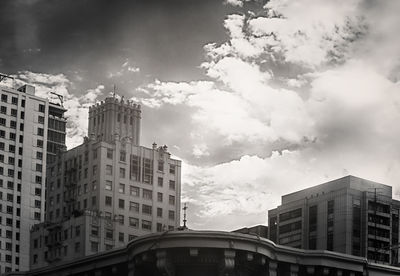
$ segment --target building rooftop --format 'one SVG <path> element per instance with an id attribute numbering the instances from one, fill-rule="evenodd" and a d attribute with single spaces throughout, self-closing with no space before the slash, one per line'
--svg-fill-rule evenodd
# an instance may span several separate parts
<path id="1" fill-rule="evenodd" d="M 392 197 L 392 188 L 391 186 L 375 182 L 354 176 L 349 175 L 344 177 L 337 179 L 318 185 L 288 194 L 282 196 L 282 204 L 285 204 L 312 196 L 316 196 L 344 189 L 352 189 L 361 191 L 365 192 L 369 192 L 373 193 L 375 188 L 379 189 L 379 194 Z"/>

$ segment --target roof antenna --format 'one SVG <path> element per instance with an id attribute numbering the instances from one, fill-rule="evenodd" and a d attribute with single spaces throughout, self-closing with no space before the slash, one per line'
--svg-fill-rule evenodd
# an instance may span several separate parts
<path id="1" fill-rule="evenodd" d="M 63 105 L 64 101 L 63 100 L 63 95 L 53 92 L 50 92 L 50 94 L 52 94 L 56 96 L 57 96 L 60 101 L 61 105 L 61 107 L 65 107 Z"/>
<path id="2" fill-rule="evenodd" d="M 116 89 L 116 85 L 114 83 L 113 88 L 113 98 L 115 98 Z"/>

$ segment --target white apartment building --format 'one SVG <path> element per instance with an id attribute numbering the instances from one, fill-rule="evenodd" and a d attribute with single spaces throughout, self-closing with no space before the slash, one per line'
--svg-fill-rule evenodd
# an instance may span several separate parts
<path id="1" fill-rule="evenodd" d="M 149 233 L 175 229 L 180 223 L 181 162 L 171 158 L 166 146 L 147 148 L 139 145 L 141 109 L 139 105 L 108 97 L 104 102 L 89 109 L 89 128 L 90 138 L 86 138 L 83 144 L 61 154 L 48 168 L 47 181 L 46 222 L 36 226 L 32 229 L 31 250 L 31 268 L 37 268 L 63 260 L 70 260 L 123 246 L 135 237 Z"/>
<path id="2" fill-rule="evenodd" d="M 33 225 L 44 220 L 46 161 L 53 158 L 59 149 L 65 147 L 65 120 L 62 115 L 66 110 L 59 105 L 51 103 L 46 99 L 35 96 L 35 87 L 26 84 L 18 89 L 7 87 L 0 87 L 0 273 L 15 271 L 29 270 L 29 256 L 30 230 Z"/>

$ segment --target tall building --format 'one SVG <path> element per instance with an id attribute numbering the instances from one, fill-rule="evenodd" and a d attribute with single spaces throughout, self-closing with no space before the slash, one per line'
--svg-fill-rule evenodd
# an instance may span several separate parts
<path id="1" fill-rule="evenodd" d="M 35 87 L 25 85 L 17 89 L 6 87 L 0 87 L 1 92 L 0 105 L 0 229 L 0 273 L 29 269 L 29 249 L 30 235 L 30 228 L 44 219 L 46 162 L 54 156 L 58 149 L 65 147 L 65 127 L 66 121 L 63 115 L 66 110 L 59 105 L 51 103 L 46 99 L 35 96 Z M 58 127 L 54 126 L 56 121 Z"/>
<path id="2" fill-rule="evenodd" d="M 400 202 L 392 198 L 392 187 L 352 176 L 347 176 L 320 185 L 282 196 L 282 204 L 276 208 L 268 211 L 269 227 L 269 238 L 279 244 L 305 249 L 314 249 L 334 251 L 365 257 L 378 263 L 399 265 L 399 218 Z"/>
<path id="3" fill-rule="evenodd" d="M 158 147 L 155 143 L 151 149 L 139 145 L 141 109 L 139 105 L 114 98 L 106 98 L 104 102 L 89 109 L 89 122 L 90 138 L 86 138 L 83 144 L 59 155 L 53 164 L 49 165 L 47 174 L 46 221 L 32 228 L 31 251 L 31 269 L 55 263 L 61 260 L 71 260 L 126 245 L 128 241 L 140 235 L 174 229 L 179 226 L 180 216 L 181 162 L 171 158 L 166 146 Z"/>

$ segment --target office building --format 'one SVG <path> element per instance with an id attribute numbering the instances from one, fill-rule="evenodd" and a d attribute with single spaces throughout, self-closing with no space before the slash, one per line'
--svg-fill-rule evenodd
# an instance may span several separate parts
<path id="1" fill-rule="evenodd" d="M 135 237 L 150 233 L 174 229 L 179 226 L 180 212 L 181 162 L 171 158 L 166 146 L 158 147 L 155 143 L 151 149 L 139 145 L 141 109 L 139 105 L 110 97 L 100 104 L 93 106 L 89 111 L 89 122 L 90 138 L 85 138 L 84 143 L 59 155 L 53 164 L 49 165 L 47 175 L 46 222 L 32 228 L 31 251 L 31 268 L 41 267 L 61 261 L 70 260 L 123 246 Z"/>
<path id="2" fill-rule="evenodd" d="M 282 196 L 282 204 L 276 208 L 268 211 L 269 227 L 269 238 L 279 244 L 305 249 L 328 250 L 365 257 L 377 263 L 399 265 L 399 250 L 398 246 L 399 234 L 399 214 L 400 206 L 399 201 L 392 199 L 392 187 L 352 176 L 347 176 L 320 185 Z"/>
<path id="3" fill-rule="evenodd" d="M 25 85 L 17 89 L 6 87 L 0 87 L 0 192 L 0 273 L 29 269 L 29 254 L 30 228 L 35 224 L 44 220 L 46 163 L 55 156 L 58 150 L 65 147 L 65 134 L 66 121 L 63 115 L 66 110 L 62 106 L 52 103 L 45 99 L 35 96 L 35 87 Z"/>

